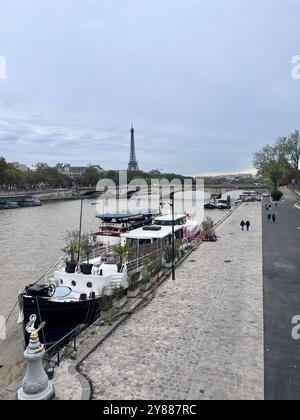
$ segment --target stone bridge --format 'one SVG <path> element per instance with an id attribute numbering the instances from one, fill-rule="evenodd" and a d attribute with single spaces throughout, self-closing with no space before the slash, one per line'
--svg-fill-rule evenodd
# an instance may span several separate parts
<path id="1" fill-rule="evenodd" d="M 226 192 L 237 191 L 254 191 L 260 193 L 267 192 L 269 188 L 265 185 L 252 185 L 234 184 L 236 185 L 230 184 L 217 184 L 213 185 L 204 185 L 205 192 L 213 194 L 225 194 Z M 146 193 L 150 193 L 150 189 L 144 188 L 140 189 L 139 187 L 135 188 L 134 186 L 130 186 L 126 187 L 116 188 L 116 192 L 117 196 L 126 196 L 130 197 L 131 196 L 138 191 Z M 93 188 L 85 188 L 80 190 L 81 194 L 85 194 L 94 190 Z M 152 191 L 155 193 L 159 193 L 159 187 L 154 185 Z M 186 187 L 186 191 L 195 190 L 195 187 Z M 175 187 L 175 191 L 180 191 L 180 189 Z"/>
<path id="2" fill-rule="evenodd" d="M 27 191 L 10 192 L 1 192 L 0 195 L 4 198 L 8 196 L 21 195 L 37 197 L 42 201 L 53 200 L 59 200 L 78 199 L 85 194 L 91 193 L 96 190 L 93 186 L 92 188 L 66 189 L 51 189 Z M 263 185 L 242 185 L 238 184 L 234 185 L 230 184 L 217 184 L 215 185 L 205 185 L 205 192 L 213 194 L 224 194 L 227 192 L 238 190 L 243 191 L 256 191 L 262 193 L 268 191 L 268 187 Z M 129 198 L 138 191 L 143 192 L 146 194 L 150 192 L 149 190 L 143 188 L 138 190 L 133 186 L 116 188 L 116 195 L 123 198 L 127 196 Z M 159 194 L 160 189 L 159 186 L 154 186 L 154 193 Z M 97 196 L 105 191 L 100 191 L 95 194 Z M 186 191 L 192 190 L 192 187 L 187 187 Z M 175 191 L 179 191 L 179 189 L 175 187 Z M 163 194 L 164 197 L 167 194 Z"/>

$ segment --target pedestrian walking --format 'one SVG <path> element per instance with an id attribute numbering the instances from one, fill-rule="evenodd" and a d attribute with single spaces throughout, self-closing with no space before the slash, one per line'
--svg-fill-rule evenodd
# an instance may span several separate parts
<path id="1" fill-rule="evenodd" d="M 244 220 L 243 219 L 240 224 L 242 232 L 243 230 L 244 232 L 245 224 Z"/>
<path id="2" fill-rule="evenodd" d="M 268 214 L 267 218 L 268 216 L 268 222 L 272 221 L 271 220 L 271 214 Z"/>
<path id="3" fill-rule="evenodd" d="M 246 226 L 248 232 L 249 231 L 251 224 L 249 220 L 246 222 Z"/>
<path id="4" fill-rule="evenodd" d="M 272 216 L 273 223 L 277 222 L 276 221 L 276 216 L 274 213 Z"/>

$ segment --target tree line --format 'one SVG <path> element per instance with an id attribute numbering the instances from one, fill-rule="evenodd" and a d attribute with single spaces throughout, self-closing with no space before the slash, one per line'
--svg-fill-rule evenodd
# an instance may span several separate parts
<path id="1" fill-rule="evenodd" d="M 255 153 L 253 163 L 259 174 L 268 181 L 273 192 L 277 192 L 280 186 L 290 184 L 294 179 L 298 184 L 300 179 L 299 173 L 300 151 L 300 137 L 299 130 L 296 130 L 285 137 L 280 137 L 271 145 L 267 145 L 259 151 Z"/>
<path id="2" fill-rule="evenodd" d="M 0 189 L 5 190 L 27 190 L 51 188 L 55 189 L 59 188 L 96 187 L 99 180 L 104 179 L 112 180 L 118 187 L 119 183 L 119 171 L 113 170 L 99 172 L 95 167 L 90 167 L 80 176 L 72 178 L 64 174 L 61 174 L 58 168 L 49 166 L 45 163 L 38 163 L 35 170 L 22 171 L 14 167 L 14 165 L 7 163 L 3 157 L 0 157 Z M 163 174 L 156 170 L 147 173 L 142 171 L 128 171 L 127 174 L 128 183 L 137 178 L 145 180 L 149 185 L 153 179 L 166 179 L 171 182 L 174 179 L 179 179 L 181 182 L 188 177 L 171 173 Z M 190 177 L 191 181 L 194 178 Z"/>
<path id="3" fill-rule="evenodd" d="M 0 188 L 3 190 L 15 190 L 13 189 L 22 190 L 31 189 L 54 188 L 64 188 L 72 186 L 72 180 L 64 175 L 60 174 L 57 168 L 53 168 L 44 163 L 39 163 L 36 167 L 36 171 L 29 170 L 25 172 L 14 167 L 14 165 L 7 163 L 3 157 L 0 157 Z"/>

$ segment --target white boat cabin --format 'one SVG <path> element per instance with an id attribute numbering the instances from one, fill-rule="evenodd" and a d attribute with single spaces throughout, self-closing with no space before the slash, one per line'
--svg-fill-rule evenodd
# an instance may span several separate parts
<path id="1" fill-rule="evenodd" d="M 157 243 L 158 246 L 166 246 L 171 244 L 172 240 L 172 225 L 156 225 L 147 226 L 137 229 L 131 231 L 127 233 L 121 235 L 121 242 L 123 245 L 127 242 L 130 247 L 137 247 Z M 182 240 L 184 236 L 184 224 L 174 226 L 174 230 L 176 239 Z"/>

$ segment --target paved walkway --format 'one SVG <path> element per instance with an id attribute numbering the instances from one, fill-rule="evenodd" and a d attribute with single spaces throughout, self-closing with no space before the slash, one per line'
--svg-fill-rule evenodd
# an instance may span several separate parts
<path id="1" fill-rule="evenodd" d="M 216 243 L 206 243 L 190 256 L 186 263 L 178 269 L 176 282 L 168 281 L 159 288 L 155 298 L 147 307 L 133 315 L 102 344 L 83 364 L 82 369 L 88 376 L 94 385 L 94 399 L 166 399 L 170 400 L 189 399 L 264 399 L 263 334 L 262 257 L 262 236 L 261 207 L 260 203 L 242 205 L 218 230 L 220 240 Z M 251 232 L 240 232 L 239 225 L 242 218 L 251 219 L 252 227 Z"/>
<path id="2" fill-rule="evenodd" d="M 270 400 L 300 400 L 300 341 L 292 339 L 292 321 L 293 317 L 300 314 L 300 281 L 299 277 L 300 267 L 299 251 L 300 247 L 300 211 L 295 206 L 296 199 L 288 190 L 284 188 L 285 202 L 279 203 L 277 207 L 273 206 L 272 210 L 277 216 L 276 224 L 267 222 L 267 211 L 263 210 L 264 221 L 263 225 L 264 263 L 264 312 L 265 334 L 265 399 Z"/>

